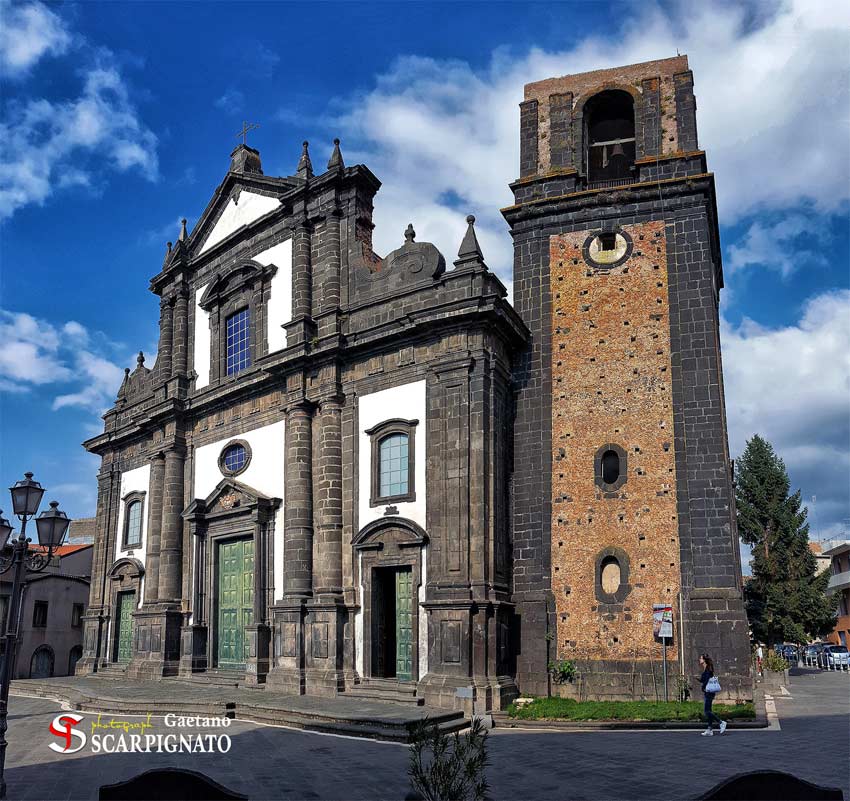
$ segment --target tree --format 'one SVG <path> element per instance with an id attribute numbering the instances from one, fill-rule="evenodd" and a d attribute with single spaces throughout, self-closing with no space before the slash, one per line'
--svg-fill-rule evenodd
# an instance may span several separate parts
<path id="1" fill-rule="evenodd" d="M 836 622 L 836 599 L 826 596 L 825 592 L 829 577 L 827 572 L 817 575 L 815 558 L 809 548 L 807 510 L 802 506 L 800 490 L 790 495 L 790 483 L 784 463 L 767 440 L 755 434 L 747 443 L 744 453 L 736 463 L 736 494 L 739 537 L 752 549 L 752 578 L 745 587 L 745 599 L 749 621 L 755 639 L 770 646 L 783 641 L 801 643 L 832 630 Z"/>

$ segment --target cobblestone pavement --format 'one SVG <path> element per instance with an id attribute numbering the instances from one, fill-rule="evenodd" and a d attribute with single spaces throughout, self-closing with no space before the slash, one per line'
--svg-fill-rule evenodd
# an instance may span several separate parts
<path id="1" fill-rule="evenodd" d="M 491 767 L 488 775 L 494 800 L 545 799 L 692 799 L 732 774 L 757 769 L 782 769 L 819 784 L 841 787 L 850 801 L 850 678 L 849 674 L 804 672 L 792 676 L 791 697 L 775 697 L 781 729 L 728 731 L 723 737 L 703 738 L 695 731 L 552 731 L 495 729 L 490 740 Z M 121 781 L 153 767 L 180 766 L 204 772 L 231 789 L 248 794 L 251 799 L 403 799 L 409 790 L 406 774 L 406 746 L 308 733 L 234 721 L 226 731 L 233 741 L 228 754 L 92 754 L 90 744 L 74 755 L 54 754 L 47 744 L 60 741 L 48 732 L 48 724 L 60 711 L 55 703 L 41 699 L 11 697 L 6 775 L 9 799 L 96 799 L 99 785 Z M 152 733 L 168 733 L 162 718 L 154 718 Z M 179 732 L 210 733 L 210 729 L 180 728 Z M 84 724 L 89 734 L 95 716 L 86 714 Z"/>

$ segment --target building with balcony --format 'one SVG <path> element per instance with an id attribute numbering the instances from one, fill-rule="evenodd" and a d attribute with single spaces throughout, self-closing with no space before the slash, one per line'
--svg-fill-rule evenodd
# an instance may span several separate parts
<path id="1" fill-rule="evenodd" d="M 827 589 L 827 594 L 839 594 L 838 612 L 839 616 L 834 630 L 827 638 L 830 642 L 847 646 L 850 641 L 850 539 L 846 539 L 831 543 L 831 547 L 824 549 L 823 554 L 831 558 L 831 574 Z"/>

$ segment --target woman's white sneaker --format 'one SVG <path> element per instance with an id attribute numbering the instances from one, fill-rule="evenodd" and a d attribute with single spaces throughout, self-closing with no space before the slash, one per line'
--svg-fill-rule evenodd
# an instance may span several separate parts
<path id="1" fill-rule="evenodd" d="M 723 734 L 726 730 L 727 726 L 727 722 L 725 721 L 721 721 L 720 726 L 720 734 Z"/>
<path id="2" fill-rule="evenodd" d="M 713 736 L 713 730 L 711 729 L 706 729 L 702 734 L 701 736 Z"/>

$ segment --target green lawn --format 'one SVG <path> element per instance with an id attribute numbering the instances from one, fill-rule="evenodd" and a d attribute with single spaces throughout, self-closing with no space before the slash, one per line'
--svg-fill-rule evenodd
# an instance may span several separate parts
<path id="1" fill-rule="evenodd" d="M 619 721 L 698 721 L 702 719 L 703 703 L 698 701 L 676 702 L 626 701 L 577 701 L 573 699 L 538 697 L 531 703 L 519 709 L 512 703 L 507 711 L 510 717 L 525 720 Z M 755 711 L 752 703 L 735 705 L 715 704 L 713 709 L 723 719 L 751 719 L 755 717 Z"/>

